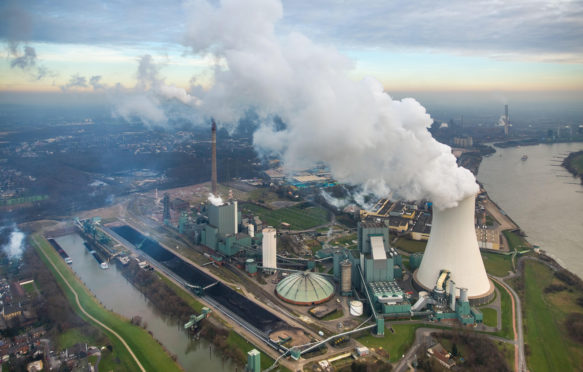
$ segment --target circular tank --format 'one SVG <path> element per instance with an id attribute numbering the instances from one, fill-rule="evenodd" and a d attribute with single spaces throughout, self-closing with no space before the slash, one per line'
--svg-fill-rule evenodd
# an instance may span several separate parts
<path id="1" fill-rule="evenodd" d="M 286 302 L 298 305 L 313 305 L 322 303 L 327 301 L 334 296 L 334 285 L 327 280 L 322 276 L 311 272 L 293 273 L 279 282 L 276 287 L 276 295 L 281 299 Z"/>
<path id="2" fill-rule="evenodd" d="M 357 300 L 353 301 L 350 301 L 350 314 L 353 316 L 361 316 L 363 313 L 363 303 L 360 301 L 355 301 Z"/>

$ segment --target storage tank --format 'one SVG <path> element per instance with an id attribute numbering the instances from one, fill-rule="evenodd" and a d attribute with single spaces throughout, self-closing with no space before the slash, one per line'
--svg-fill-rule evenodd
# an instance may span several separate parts
<path id="1" fill-rule="evenodd" d="M 245 263 L 245 270 L 251 275 L 255 275 L 257 271 L 257 265 L 254 259 L 247 259 Z"/>
<path id="2" fill-rule="evenodd" d="M 341 294 L 345 296 L 352 294 L 352 264 L 350 260 L 345 260 L 341 262 Z"/>
<path id="3" fill-rule="evenodd" d="M 350 314 L 353 316 L 361 316 L 363 313 L 363 303 L 360 301 L 355 301 L 357 300 L 353 301 L 350 301 Z"/>
<path id="4" fill-rule="evenodd" d="M 264 271 L 273 271 L 277 268 L 276 255 L 276 229 L 270 226 L 263 229 L 262 248 L 262 262 Z"/>
<path id="5" fill-rule="evenodd" d="M 435 285 L 441 270 L 448 270 L 451 274 L 450 278 L 455 282 L 457 287 L 467 288 L 469 298 L 473 299 L 476 303 L 485 302 L 494 294 L 494 287 L 487 276 L 478 245 L 474 222 L 475 194 L 463 200 L 456 207 L 444 209 L 434 208 L 431 233 L 419 268 L 414 275 L 415 282 L 423 288 L 431 290 Z"/>

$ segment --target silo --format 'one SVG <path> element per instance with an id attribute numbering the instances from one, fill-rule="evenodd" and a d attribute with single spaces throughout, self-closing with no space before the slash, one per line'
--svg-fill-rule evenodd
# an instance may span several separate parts
<path id="1" fill-rule="evenodd" d="M 338 280 L 340 279 L 340 262 L 342 255 L 340 251 L 337 251 L 333 253 L 333 274 L 335 279 Z"/>
<path id="2" fill-rule="evenodd" d="M 456 289 L 455 282 L 454 282 L 450 280 L 449 283 L 449 289 L 448 293 L 450 297 L 450 308 L 454 311 L 455 311 L 456 301 Z"/>
<path id="3" fill-rule="evenodd" d="M 466 288 L 460 288 L 460 301 L 462 304 L 468 302 L 468 289 Z"/>
<path id="4" fill-rule="evenodd" d="M 352 292 L 352 264 L 350 260 L 346 260 L 341 263 L 341 295 L 346 296 L 350 295 Z"/>
<path id="5" fill-rule="evenodd" d="M 262 250 L 262 262 L 264 271 L 272 271 L 277 268 L 276 255 L 276 229 L 272 227 L 268 227 L 263 229 Z"/>

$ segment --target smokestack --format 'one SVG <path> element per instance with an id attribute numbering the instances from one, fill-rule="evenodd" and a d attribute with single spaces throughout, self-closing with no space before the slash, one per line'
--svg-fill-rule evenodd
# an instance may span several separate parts
<path id="1" fill-rule="evenodd" d="M 216 124 L 213 118 L 212 120 L 212 156 L 212 162 L 211 179 L 212 187 L 211 191 L 214 196 L 218 196 L 217 189 L 217 171 L 216 148 Z"/>
<path id="2" fill-rule="evenodd" d="M 508 106 L 506 103 L 505 108 L 505 123 L 504 128 L 505 136 L 508 136 L 509 130 L 509 123 L 508 110 Z"/>
<path id="3" fill-rule="evenodd" d="M 489 299 L 493 293 L 493 286 L 487 276 L 478 245 L 474 222 L 475 204 L 475 196 L 471 196 L 459 202 L 459 206 L 441 210 L 437 208 L 433 209 L 432 227 L 428 243 L 419 268 L 414 274 L 415 282 L 427 290 L 433 288 L 441 270 L 449 270 L 451 274 L 451 280 L 455 282 L 457 288 L 467 288 L 468 295 L 478 303 L 482 299 Z"/>

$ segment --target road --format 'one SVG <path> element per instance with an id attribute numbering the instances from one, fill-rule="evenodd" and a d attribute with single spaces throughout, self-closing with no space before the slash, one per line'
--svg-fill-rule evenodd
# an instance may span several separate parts
<path id="1" fill-rule="evenodd" d="M 119 334 L 109 327 L 97 319 L 87 312 L 81 304 L 79 298 L 78 294 L 62 273 L 49 257 L 45 253 L 42 249 L 38 249 L 59 275 L 63 281 L 68 287 L 75 297 L 76 303 L 78 307 L 84 315 L 92 321 L 100 326 L 112 334 L 120 340 L 120 341 L 128 351 L 141 371 L 144 372 L 146 371 L 141 363 L 125 340 Z M 37 241 L 37 245 L 39 244 Z"/>
<path id="2" fill-rule="evenodd" d="M 489 276 L 504 288 L 509 293 L 512 303 L 512 308 L 513 326 L 515 345 L 515 371 L 519 371 L 521 372 L 526 371 L 526 367 L 524 349 L 524 340 L 522 324 L 522 315 L 520 299 L 514 290 L 504 282 L 502 278 Z"/>

